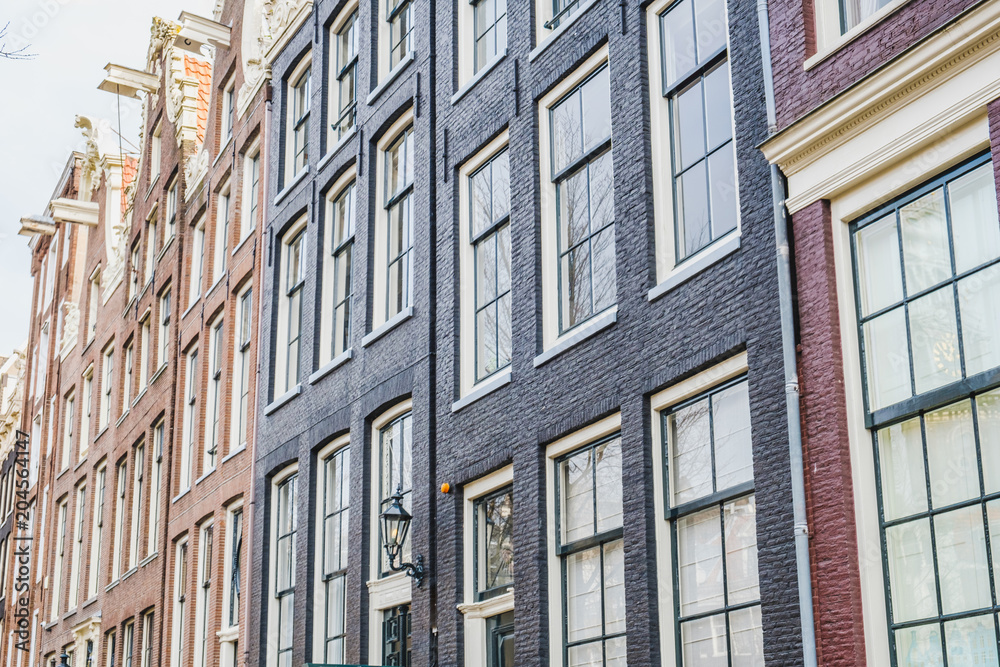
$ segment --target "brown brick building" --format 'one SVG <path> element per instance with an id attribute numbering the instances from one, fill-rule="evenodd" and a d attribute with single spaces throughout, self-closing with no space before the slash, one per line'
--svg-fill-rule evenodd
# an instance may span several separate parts
<path id="1" fill-rule="evenodd" d="M 183 13 L 176 23 L 154 18 L 145 66 L 140 70 L 109 64 L 102 90 L 143 100 L 141 155 L 125 154 L 108 122 L 79 117 L 87 142 L 86 153 L 73 153 L 44 215 L 23 218 L 21 232 L 31 237 L 35 283 L 22 428 L 30 433 L 30 486 L 32 557 L 28 605 L 32 615 L 24 638 L 30 652 L 17 651 L 17 624 L 4 624 L 3 664 L 55 664 L 65 650 L 73 665 L 242 665 L 240 589 L 244 586 L 243 507 L 249 474 L 256 380 L 257 275 L 264 175 L 259 163 L 266 103 L 263 81 L 244 94 L 239 66 L 243 4 L 220 5 L 213 20 Z"/>

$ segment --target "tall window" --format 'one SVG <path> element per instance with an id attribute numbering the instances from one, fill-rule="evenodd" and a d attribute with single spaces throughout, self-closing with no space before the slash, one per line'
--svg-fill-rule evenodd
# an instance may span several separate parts
<path id="1" fill-rule="evenodd" d="M 188 559 L 188 543 L 186 539 L 177 544 L 175 553 L 172 639 L 169 651 L 171 667 L 179 667 L 183 664 L 182 659 L 185 646 L 186 606 Z"/>
<path id="2" fill-rule="evenodd" d="M 58 503 L 57 516 L 57 531 L 55 558 L 55 563 L 53 571 L 53 583 L 51 595 L 51 612 L 50 617 L 53 621 L 59 618 L 61 611 L 60 605 L 63 580 L 64 559 L 67 535 L 67 508 L 68 498 L 64 498 Z"/>
<path id="3" fill-rule="evenodd" d="M 405 129 L 387 148 L 384 155 L 385 173 L 386 257 L 386 268 L 385 317 L 386 321 L 410 306 L 412 284 L 411 267 L 412 240 L 413 192 L 414 171 L 413 166 L 413 131 L 412 126 Z"/>
<path id="4" fill-rule="evenodd" d="M 385 610 L 382 616 L 382 633 L 383 655 L 382 664 L 388 666 L 394 666 L 411 667 L 411 617 L 409 604 L 404 604 Z"/>
<path id="5" fill-rule="evenodd" d="M 75 415 L 75 395 L 72 391 L 65 400 L 64 421 L 64 432 L 63 436 L 61 469 L 66 470 L 71 462 Z"/>
<path id="6" fill-rule="evenodd" d="M 674 588 L 677 592 L 674 603 L 677 662 L 681 665 L 700 665 L 717 658 L 734 664 L 763 664 L 763 657 L 756 538 L 756 521 L 748 385 L 746 379 L 739 379 L 662 412 L 662 427 L 667 486 L 667 514 L 671 519 Z"/>
<path id="7" fill-rule="evenodd" d="M 201 293 L 204 275 L 205 227 L 205 221 L 203 215 L 195 225 L 194 232 L 191 262 L 188 305 L 192 304 L 198 299 Z"/>
<path id="8" fill-rule="evenodd" d="M 183 415 L 183 442 L 181 450 L 178 492 L 183 492 L 191 487 L 193 476 L 194 453 L 196 448 L 196 442 L 198 426 L 198 417 L 196 413 L 198 351 L 196 347 L 188 354 L 186 372 Z"/>
<path id="9" fill-rule="evenodd" d="M 146 280 L 147 284 L 152 281 L 155 271 L 156 245 L 156 227 L 157 225 L 156 218 L 158 210 L 155 205 L 147 220 L 145 240 L 146 246 Z"/>
<path id="10" fill-rule="evenodd" d="M 133 299 L 137 294 L 139 285 L 141 280 L 140 273 L 140 245 L 138 240 L 131 249 L 129 267 L 129 300 Z"/>
<path id="11" fill-rule="evenodd" d="M 283 315 L 283 349 L 279 348 L 279 352 L 283 366 L 283 375 L 279 375 L 277 385 L 282 393 L 291 389 L 300 381 L 300 340 L 302 321 L 302 302 L 306 271 L 306 230 L 304 226 L 292 232 L 290 237 L 284 244 L 283 302 L 280 306 L 279 317 Z"/>
<path id="12" fill-rule="evenodd" d="M 413 49 L 411 36 L 412 28 L 412 4 L 410 0 L 387 0 L 387 20 L 389 24 L 390 50 L 390 57 L 389 64 L 391 69 L 401 62 Z"/>
<path id="13" fill-rule="evenodd" d="M 127 478 L 126 471 L 127 462 L 123 460 L 117 467 L 116 478 L 116 489 L 114 509 L 115 522 L 114 527 L 112 563 L 112 581 L 117 580 L 121 573 L 123 541 L 124 533 L 124 521 Z"/>
<path id="14" fill-rule="evenodd" d="M 246 446 L 247 441 L 249 410 L 249 394 L 252 377 L 250 347 L 252 320 L 252 289 L 248 286 L 239 298 L 235 323 L 237 330 L 234 370 L 237 378 L 233 383 L 233 396 L 232 407 L 236 410 L 233 420 L 232 429 L 233 435 L 230 446 L 238 449 Z"/>
<path id="15" fill-rule="evenodd" d="M 204 667 L 210 663 L 209 654 L 210 649 L 209 638 L 209 618 L 212 576 L 213 534 L 213 526 L 209 525 L 202 528 L 199 542 L 200 548 L 198 571 L 198 581 L 196 621 L 198 635 L 195 643 L 196 658 L 195 664 Z"/>
<path id="16" fill-rule="evenodd" d="M 232 137 L 235 123 L 235 102 L 236 98 L 235 81 L 231 79 L 226 84 L 223 90 L 221 112 L 221 136 L 223 144 L 227 143 Z"/>
<path id="17" fill-rule="evenodd" d="M 323 550 L 322 568 L 320 573 L 324 607 L 314 612 L 317 636 L 323 637 L 322 649 L 323 663 L 338 664 L 345 662 L 346 629 L 345 625 L 346 607 L 345 591 L 349 544 L 348 532 L 350 449 L 346 444 L 322 459 L 322 477 L 321 490 L 323 521 L 321 530 Z"/>
<path id="18" fill-rule="evenodd" d="M 229 233 L 230 205 L 231 194 L 230 187 L 227 183 L 219 194 L 217 204 L 217 217 L 215 229 L 213 272 L 213 284 L 223 276 L 227 266 Z"/>
<path id="19" fill-rule="evenodd" d="M 158 122 L 151 133 L 150 150 L 149 182 L 152 184 L 156 181 L 160 173 L 161 143 L 161 129 L 162 125 Z"/>
<path id="20" fill-rule="evenodd" d="M 163 367 L 167 362 L 170 338 L 171 298 L 170 290 L 166 290 L 160 298 L 159 312 L 160 320 L 160 324 L 158 334 L 158 341 L 157 368 Z"/>
<path id="21" fill-rule="evenodd" d="M 403 506 L 407 511 L 411 511 L 412 481 L 412 413 L 407 412 L 380 429 L 379 436 L 379 505 L 378 514 L 382 513 L 391 503 L 391 497 L 399 490 L 403 496 Z M 378 547 L 379 561 L 379 577 L 391 574 L 387 557 L 382 547 L 380 534 Z M 404 562 L 408 562 L 410 555 L 410 541 L 406 542 L 402 556 Z"/>
<path id="22" fill-rule="evenodd" d="M 507 46 L 507 5 L 506 0 L 478 0 L 473 3 L 474 11 L 474 42 L 475 46 L 474 65 L 474 71 L 477 72 L 504 51 Z"/>
<path id="23" fill-rule="evenodd" d="M 152 644 L 153 622 L 153 611 L 148 611 L 143 615 L 142 628 L 142 641 L 140 659 L 140 667 L 152 667 Z"/>
<path id="24" fill-rule="evenodd" d="M 565 332 L 610 307 L 616 302 L 615 244 L 613 171 L 611 144 L 610 81 L 609 70 L 606 64 L 548 110 L 551 130 L 551 179 L 555 187 L 558 249 L 559 333 Z"/>
<path id="25" fill-rule="evenodd" d="M 622 542 L 621 439 L 616 435 L 591 444 L 556 459 L 557 537 L 556 552 L 564 584 L 562 594 L 563 628 L 563 664 L 568 666 L 581 665 L 621 665 L 625 663 L 626 642 L 625 629 L 624 551 Z"/>
<path id="26" fill-rule="evenodd" d="M 142 389 L 146 387 L 148 379 L 148 367 L 150 363 L 150 317 L 148 313 L 142 320 L 141 326 L 140 341 L 139 372 L 138 385 L 140 388 L 140 395 Z"/>
<path id="27" fill-rule="evenodd" d="M 208 446 L 205 450 L 203 461 L 203 475 L 215 468 L 218 450 L 222 440 L 222 422 L 221 418 L 222 406 L 222 363 L 224 348 L 222 321 L 221 316 L 218 321 L 212 326 L 209 350 L 210 373 L 209 384 L 209 407 L 211 411 L 211 419 L 208 424 L 210 429 Z"/>
<path id="28" fill-rule="evenodd" d="M 86 485 L 81 483 L 77 488 L 72 552 L 71 557 L 69 601 L 67 606 L 71 609 L 76 608 L 80 602 L 79 597 L 82 581 L 82 569 L 81 562 L 82 558 L 84 526 L 85 519 Z"/>
<path id="29" fill-rule="evenodd" d="M 286 129 L 286 135 L 288 139 L 288 153 L 287 158 L 289 167 L 286 176 L 286 184 L 295 176 L 305 168 L 308 163 L 309 121 L 311 101 L 311 67 L 307 64 L 304 71 L 294 73 L 287 86 L 288 94 L 287 108 L 288 114 Z"/>
<path id="30" fill-rule="evenodd" d="M 226 577 L 224 582 L 225 590 L 225 600 L 222 612 L 226 621 L 226 627 L 235 627 L 240 625 L 241 567 L 243 536 L 243 511 L 241 507 L 232 510 L 229 519 L 229 542 L 227 546 Z"/>
<path id="31" fill-rule="evenodd" d="M 125 347 L 124 358 L 124 380 L 122 390 L 122 407 L 121 411 L 123 415 L 128 412 L 131 403 L 132 389 L 134 374 L 134 345 L 131 340 Z"/>
<path id="32" fill-rule="evenodd" d="M 160 521 L 160 510 L 162 479 L 163 450 L 165 425 L 161 419 L 153 428 L 151 482 L 151 491 L 149 495 L 149 520 L 147 540 L 147 555 L 151 555 L 157 552 Z"/>
<path id="33" fill-rule="evenodd" d="M 331 251 L 333 264 L 332 279 L 333 303 L 332 324 L 331 359 L 336 358 L 352 347 L 350 343 L 353 288 L 353 252 L 355 225 L 355 184 L 353 180 L 332 202 L 331 211 L 333 232 L 331 242 Z"/>
<path id="34" fill-rule="evenodd" d="M 124 667 L 133 667 L 134 637 L 134 622 L 130 621 L 125 624 L 123 635 L 123 648 L 124 658 L 123 663 Z"/>
<path id="35" fill-rule="evenodd" d="M 96 333 L 98 309 L 100 301 L 100 279 L 101 275 L 100 268 L 97 268 L 91 276 L 90 281 L 88 312 L 88 332 L 87 339 L 88 343 L 94 340 Z"/>
<path id="36" fill-rule="evenodd" d="M 1000 461 L 995 448 L 1000 402 L 997 375 L 1000 359 L 1000 231 L 992 164 L 986 155 L 966 163 L 852 224 L 856 293 L 866 395 L 866 422 L 873 434 L 890 635 L 890 648 L 896 665 L 915 664 L 914 655 L 929 663 L 959 664 L 963 661 L 997 663 L 996 569 L 991 566 L 1000 552 L 996 536 L 1000 531 Z"/>
<path id="37" fill-rule="evenodd" d="M 725 3 L 716 1 L 696 5 L 695 0 L 683 0 L 670 6 L 659 18 L 663 60 L 662 84 L 671 119 L 672 179 L 675 256 L 678 263 L 736 229 L 738 217 L 729 66 L 727 44 Z"/>
<path id="38" fill-rule="evenodd" d="M 99 422 L 99 430 L 105 429 L 109 424 L 112 407 L 112 395 L 114 362 L 114 348 L 109 348 L 104 354 L 104 359 L 102 376 L 101 381 L 101 392 Z"/>
<path id="39" fill-rule="evenodd" d="M 93 400 L 93 370 L 92 366 L 84 373 L 83 384 L 83 403 L 81 413 L 81 425 L 80 429 L 81 437 L 80 441 L 78 459 L 82 460 L 86 455 L 89 450 L 90 435 L 91 429 L 91 420 Z"/>
<path id="40" fill-rule="evenodd" d="M 474 584 L 477 600 L 489 599 L 510 591 L 514 585 L 513 570 L 513 490 L 508 487 L 474 501 L 474 529 L 475 549 Z"/>
<path id="41" fill-rule="evenodd" d="M 278 667 L 291 667 L 294 636 L 294 604 L 297 518 L 296 503 L 296 490 L 297 476 L 293 474 L 275 486 L 275 525 L 273 592 L 273 617 L 276 624 L 272 628 Z"/>
<path id="42" fill-rule="evenodd" d="M 358 31 L 357 27 L 358 11 L 355 7 L 344 22 L 336 26 L 335 41 L 336 67 L 332 70 L 337 82 L 330 89 L 336 91 L 336 104 L 331 115 L 332 121 L 333 138 L 338 141 L 354 128 L 356 117 L 356 75 L 358 56 Z"/>
<path id="43" fill-rule="evenodd" d="M 174 237 L 176 230 L 178 195 L 177 179 L 175 177 L 168 186 L 166 197 L 165 214 L 166 222 L 164 230 L 164 237 L 163 248 Z"/>
<path id="44" fill-rule="evenodd" d="M 137 568 L 139 557 L 140 519 L 143 503 L 145 460 L 145 445 L 141 442 L 136 448 L 134 454 L 134 462 L 130 535 L 129 558 L 129 569 Z"/>
<path id="45" fill-rule="evenodd" d="M 90 546 L 88 591 L 88 599 L 95 597 L 99 592 L 101 565 L 101 556 L 103 541 L 103 530 L 104 508 L 106 496 L 106 465 L 102 465 L 95 474 L 95 494 L 92 506 L 92 531 Z"/>
<path id="46" fill-rule="evenodd" d="M 246 193 L 247 200 L 243 207 L 249 214 L 241 216 L 241 227 L 240 240 L 245 239 L 256 226 L 259 208 L 260 189 L 260 154 L 258 150 L 244 160 L 244 188 L 242 192 Z"/>
<path id="47" fill-rule="evenodd" d="M 511 358 L 510 192 L 509 151 L 505 148 L 471 176 L 469 183 L 471 210 L 470 214 L 475 283 L 474 291 L 475 313 L 475 378 L 477 382 L 508 366 Z"/>
<path id="48" fill-rule="evenodd" d="M 117 639 L 116 630 L 112 629 L 106 634 L 106 667 L 116 667 L 117 651 Z M 67 663 L 72 667 L 73 663 L 73 651 L 66 647 L 63 651 L 68 653 L 71 659 Z"/>
<path id="49" fill-rule="evenodd" d="M 844 34 L 870 17 L 884 7 L 889 4 L 891 0 L 843 0 L 839 3 L 840 11 L 840 34 Z"/>

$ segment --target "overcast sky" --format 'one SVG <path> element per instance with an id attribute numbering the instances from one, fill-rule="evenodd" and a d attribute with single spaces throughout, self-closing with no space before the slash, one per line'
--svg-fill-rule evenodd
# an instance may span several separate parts
<path id="1" fill-rule="evenodd" d="M 0 59 L 0 80 L 4 81 L 6 103 L 0 109 L 0 318 L 0 357 L 26 341 L 32 289 L 28 238 L 17 235 L 21 216 L 43 213 L 71 151 L 82 149 L 82 133 L 73 126 L 76 114 L 107 118 L 117 128 L 120 97 L 97 90 L 108 62 L 144 69 L 152 16 L 175 20 L 183 9 L 210 18 L 213 4 L 211 0 L 3 0 L 0 4 L 0 28 L 9 21 L 7 50 L 27 44 L 33 59 L 17 61 Z M 120 108 L 122 135 L 135 144 L 142 112 L 139 101 L 122 99 Z"/>

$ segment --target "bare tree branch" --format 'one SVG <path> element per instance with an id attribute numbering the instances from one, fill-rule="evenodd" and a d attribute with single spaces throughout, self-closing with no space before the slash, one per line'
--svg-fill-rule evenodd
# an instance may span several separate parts
<path id="1" fill-rule="evenodd" d="M 10 24 L 8 21 L 0 31 L 0 59 L 19 60 L 24 60 L 34 58 L 36 54 L 26 52 L 28 45 L 12 50 L 8 49 L 6 39 Z"/>

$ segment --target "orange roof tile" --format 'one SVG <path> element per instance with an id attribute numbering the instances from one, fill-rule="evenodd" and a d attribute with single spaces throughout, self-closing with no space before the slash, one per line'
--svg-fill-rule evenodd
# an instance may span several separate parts
<path id="1" fill-rule="evenodd" d="M 127 209 L 127 197 L 126 193 L 129 186 L 136 178 L 138 162 L 136 158 L 126 157 L 123 162 L 122 173 L 121 206 L 122 217 L 125 216 Z"/>
<path id="2" fill-rule="evenodd" d="M 195 78 L 199 82 L 197 108 L 197 139 L 200 144 L 204 142 L 207 125 L 209 102 L 211 91 L 211 63 L 185 55 L 184 59 L 186 76 Z"/>

